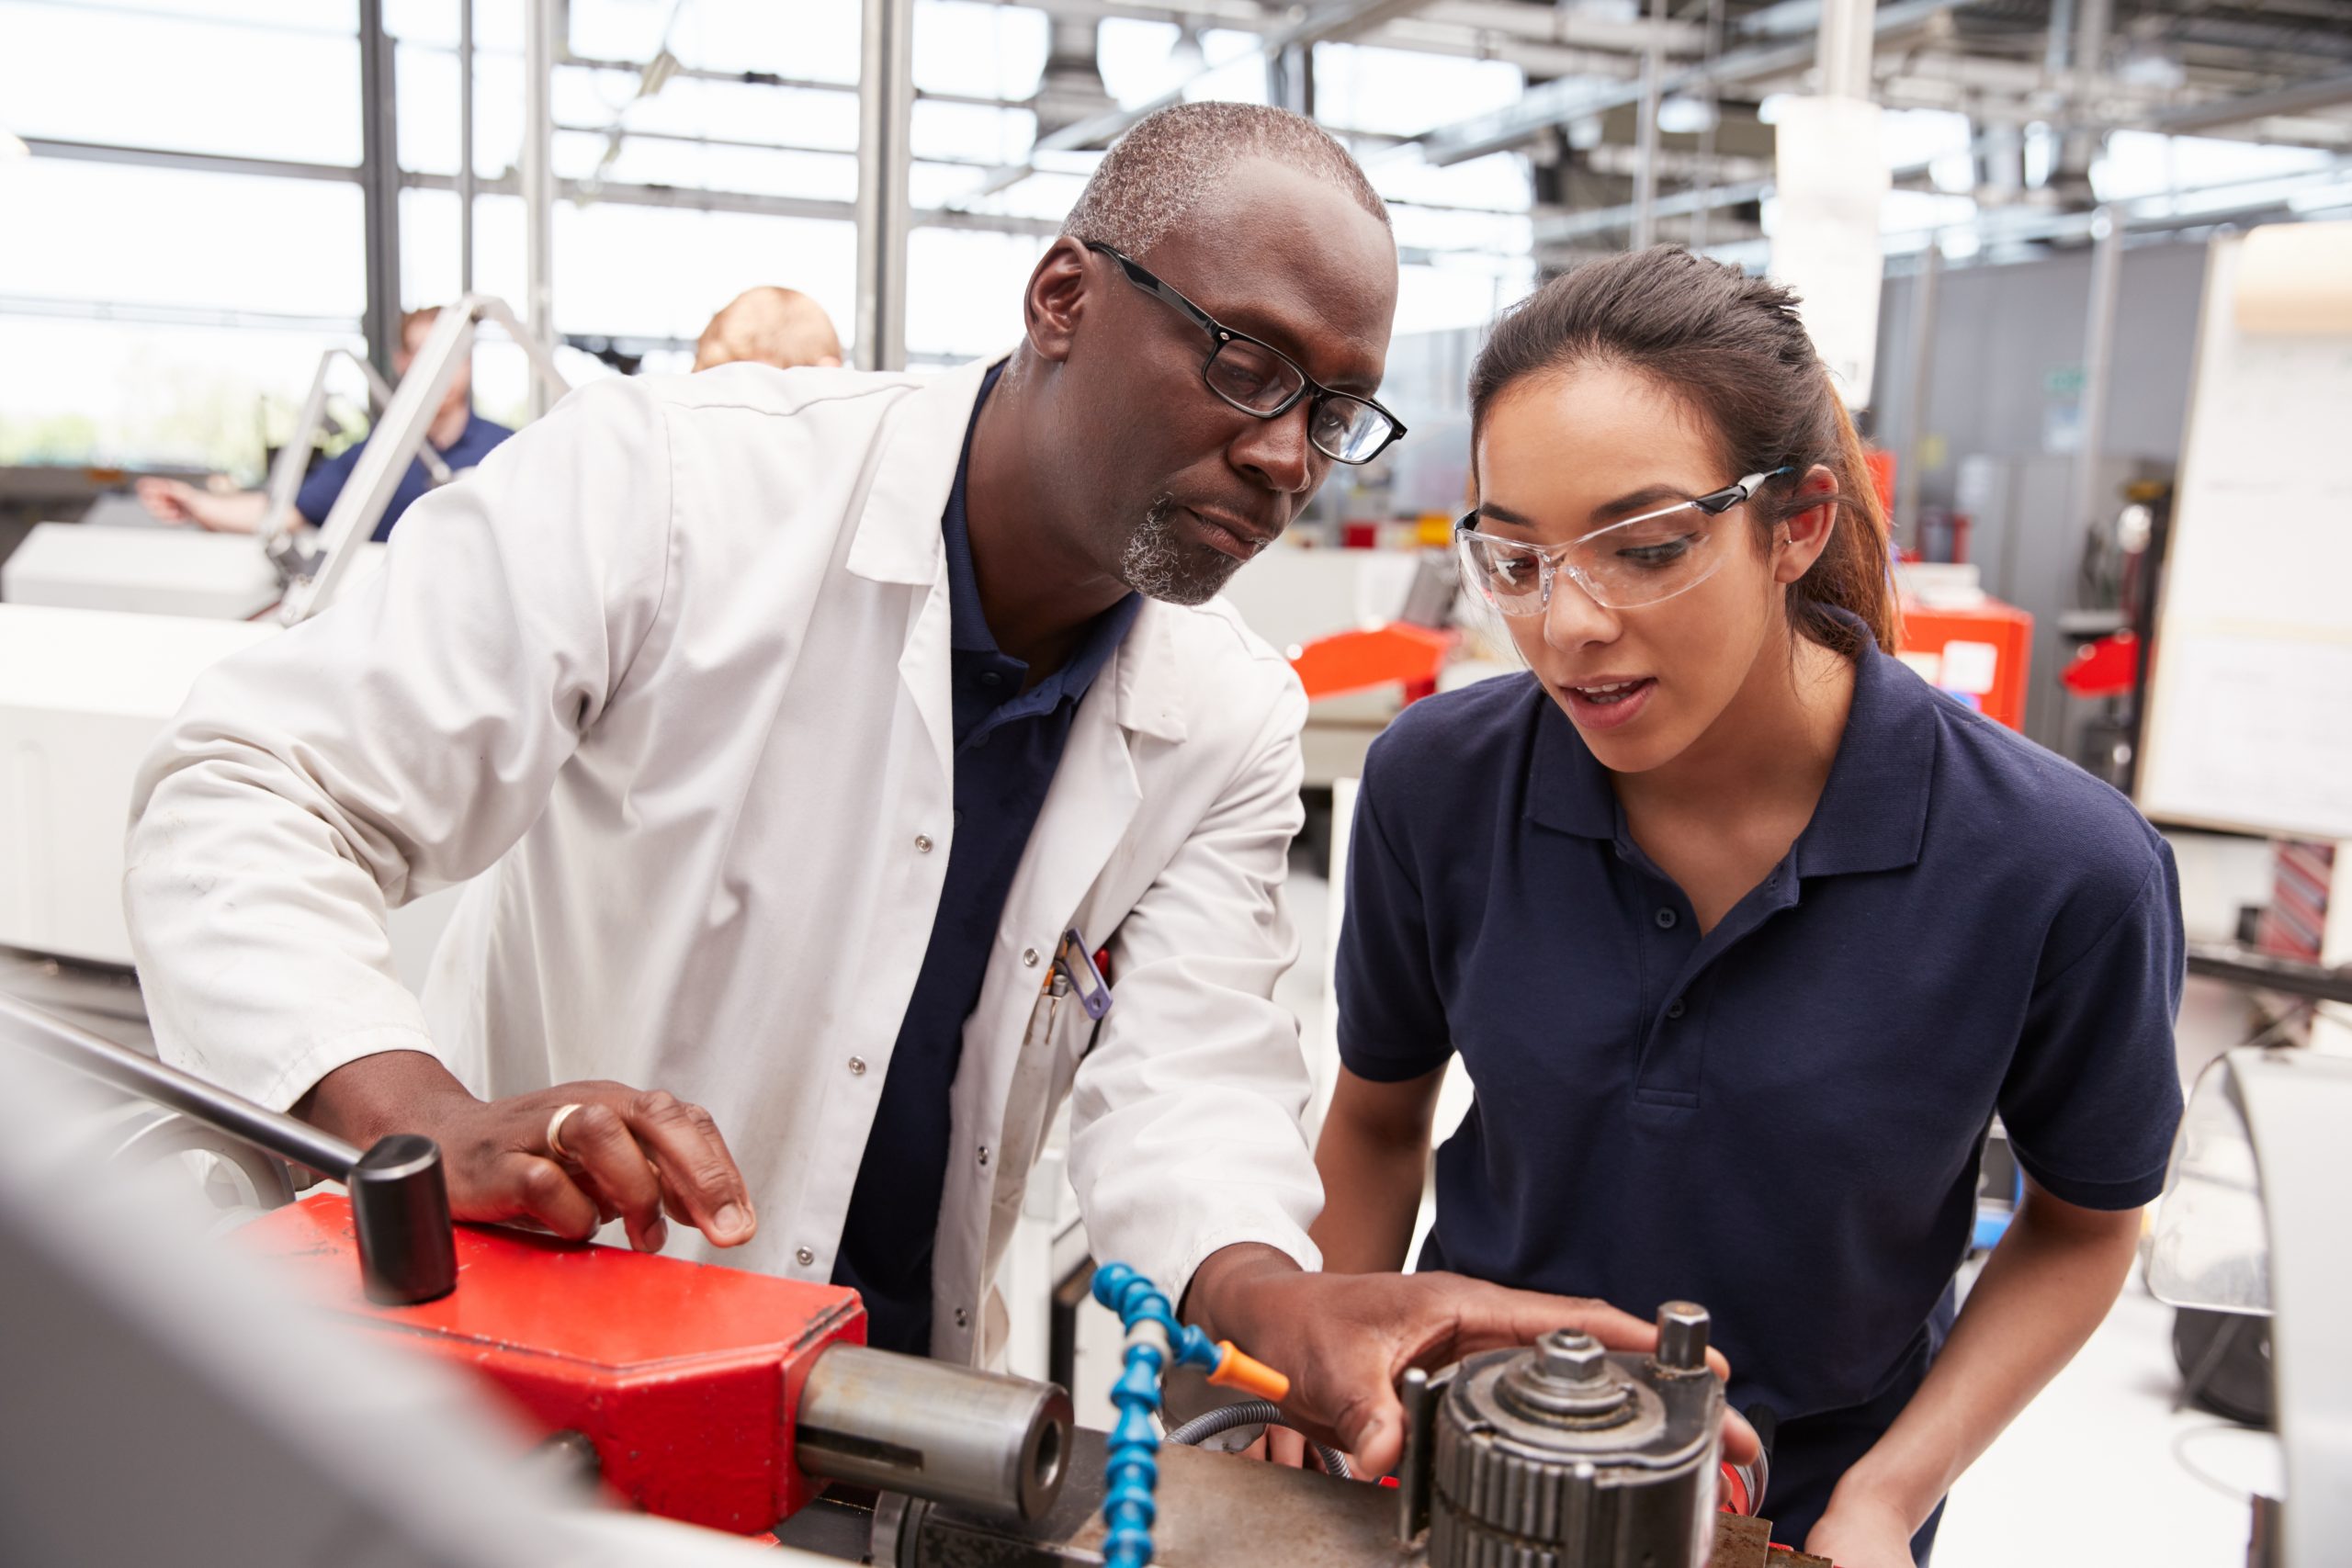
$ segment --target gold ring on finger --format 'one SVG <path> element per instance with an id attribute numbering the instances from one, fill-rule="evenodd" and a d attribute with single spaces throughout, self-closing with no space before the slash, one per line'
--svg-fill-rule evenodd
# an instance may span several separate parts
<path id="1" fill-rule="evenodd" d="M 575 1102 L 563 1105 L 554 1111 L 547 1126 L 545 1141 L 549 1154 L 560 1161 L 571 1161 L 573 1157 L 562 1145 L 560 1140 L 560 1131 L 567 1117 L 582 1109 L 582 1104 Z"/>

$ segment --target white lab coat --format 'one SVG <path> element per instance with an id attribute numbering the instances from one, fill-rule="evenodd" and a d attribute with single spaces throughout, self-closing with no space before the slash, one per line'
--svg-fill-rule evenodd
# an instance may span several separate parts
<path id="1" fill-rule="evenodd" d="M 742 1168 L 761 1220 L 755 1241 L 724 1255 L 676 1226 L 670 1250 L 801 1279 L 828 1280 L 901 1019 L 924 954 L 954 837 L 948 592 L 940 521 L 984 365 L 936 377 L 755 368 L 591 385 L 407 514 L 380 571 L 325 615 L 206 672 L 143 769 L 135 792 L 125 901 L 155 1034 L 166 1058 L 273 1106 L 288 1106 L 333 1067 L 384 1049 L 429 1050 L 487 1097 L 594 1077 L 665 1089 L 711 1110 Z M 1302 693 L 1286 665 L 1226 607 L 1148 604 L 1083 701 L 1006 903 L 952 1092 L 953 1144 L 935 1251 L 933 1354 L 986 1362 L 1003 1334 L 992 1288 L 1046 1126 L 1074 1093 L 1070 1170 L 1098 1256 L 1130 1260 L 1174 1293 L 1217 1247 L 1261 1241 L 1316 1266 L 1306 1231 L 1321 1196 L 1298 1120 L 1309 1089 L 1294 1021 L 1270 996 L 1298 946 L 1277 897 L 1300 807 Z M 386 908 L 470 878 L 421 1001 L 393 977 Z M 1075 1004 L 1040 997 L 1062 931 L 1111 950 L 1116 1001 L 1098 1035 Z"/>

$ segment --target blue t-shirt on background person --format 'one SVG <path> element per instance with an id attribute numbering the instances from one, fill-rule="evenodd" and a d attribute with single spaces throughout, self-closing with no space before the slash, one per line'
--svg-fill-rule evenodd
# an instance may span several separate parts
<path id="1" fill-rule="evenodd" d="M 351 475 L 367 444 L 364 440 L 312 468 L 295 497 L 296 510 L 313 525 L 322 525 Z M 488 452 L 514 433 L 509 428 L 469 412 L 466 425 L 456 441 L 446 448 L 435 448 L 452 475 L 478 465 Z M 370 537 L 375 541 L 384 541 L 407 508 L 432 488 L 430 478 L 421 460 L 413 459 Z"/>

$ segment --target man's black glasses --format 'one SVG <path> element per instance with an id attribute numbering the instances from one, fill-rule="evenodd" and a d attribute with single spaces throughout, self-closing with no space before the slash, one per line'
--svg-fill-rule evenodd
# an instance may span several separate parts
<path id="1" fill-rule="evenodd" d="M 1311 398 L 1307 435 L 1317 449 L 1338 461 L 1353 465 L 1366 463 L 1407 433 L 1401 422 L 1374 400 L 1327 388 L 1315 381 L 1292 359 L 1270 344 L 1225 326 L 1149 270 L 1108 243 L 1086 241 L 1087 248 L 1113 259 L 1134 286 L 1165 302 L 1206 333 L 1212 345 L 1202 374 L 1207 387 L 1227 404 L 1261 419 L 1278 418 L 1304 398 Z"/>

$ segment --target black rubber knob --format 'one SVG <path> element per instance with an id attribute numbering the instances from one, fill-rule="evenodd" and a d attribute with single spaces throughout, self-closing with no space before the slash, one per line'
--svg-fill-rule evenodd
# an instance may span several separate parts
<path id="1" fill-rule="evenodd" d="M 457 1276 L 451 1216 L 441 1155 L 433 1140 L 418 1134 L 390 1134 L 376 1142 L 353 1167 L 347 1179 L 366 1293 L 372 1302 L 390 1305 L 420 1304 L 447 1294 L 456 1288 Z"/>

